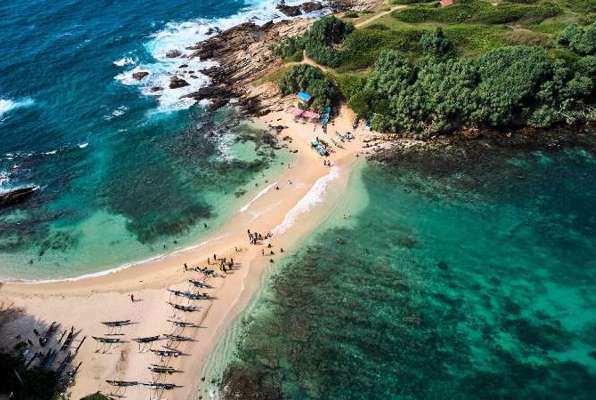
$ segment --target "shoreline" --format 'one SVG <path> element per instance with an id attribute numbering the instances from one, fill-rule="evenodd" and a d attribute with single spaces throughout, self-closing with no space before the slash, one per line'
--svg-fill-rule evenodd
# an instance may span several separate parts
<path id="1" fill-rule="evenodd" d="M 101 334 L 100 321 L 118 318 L 135 320 L 135 326 L 125 330 L 127 339 L 158 333 L 165 333 L 169 328 L 167 320 L 171 312 L 166 302 L 169 297 L 166 288 L 186 290 L 185 280 L 196 274 L 182 272 L 183 263 L 204 265 L 206 259 L 214 253 L 233 257 L 238 267 L 224 277 L 210 280 L 214 289 L 208 290 L 212 298 L 192 321 L 206 327 L 195 332 L 185 331 L 197 341 L 184 346 L 192 356 L 172 362 L 187 373 L 172 377 L 172 381 L 183 387 L 171 392 L 172 399 L 184 399 L 195 392 L 200 384 L 198 376 L 209 356 L 228 328 L 257 292 L 267 269 L 273 268 L 280 259 L 280 248 L 291 250 L 317 227 L 338 201 L 350 177 L 353 164 L 359 160 L 358 156 L 366 131 L 362 130 L 356 133 L 357 140 L 347 144 L 330 157 L 334 165 L 339 165 L 340 171 L 322 165 L 322 158 L 311 149 L 309 141 L 317 135 L 311 126 L 293 122 L 292 117 L 281 111 L 257 119 L 261 125 L 281 124 L 289 127 L 281 133 L 291 138 L 288 148 L 299 150 L 290 167 L 280 171 L 274 182 L 254 195 L 247 204 L 230 216 L 226 222 L 205 237 L 204 242 L 116 271 L 102 271 L 101 276 L 81 277 L 75 280 L 31 283 L 19 282 L 5 283 L 0 290 L 0 302 L 12 303 L 24 308 L 27 313 L 45 322 L 58 321 L 65 327 L 73 325 L 88 336 Z M 100 390 L 108 394 L 111 389 L 104 381 L 108 379 L 131 379 L 145 381 L 151 379 L 145 369 L 149 362 L 147 353 L 137 353 L 131 343 L 122 344 L 119 349 L 104 355 L 95 353 L 93 340 L 87 340 L 75 361 L 84 361 L 75 383 L 68 391 L 75 399 Z M 282 225 L 284 230 L 272 238 L 274 256 L 261 256 L 263 246 L 249 246 L 246 242 L 246 229 L 255 229 L 260 232 L 270 232 Z M 351 130 L 351 113 L 345 107 L 329 130 Z M 15 332 L 31 333 L 32 325 L 19 326 L 18 320 L 8 324 L 6 335 L 13 338 Z M 130 388 L 127 398 L 145 398 L 147 389 Z M 140 305 L 130 302 L 127 297 L 131 292 L 142 301 Z M 327 180 L 324 191 L 316 187 L 320 179 Z M 295 213 L 289 224 L 285 218 Z M 239 247 L 243 250 L 236 254 L 233 247 Z M 276 184 L 281 190 L 275 190 L 270 186 Z M 337 173 L 333 179 L 326 178 Z M 298 205 L 306 202 L 308 207 Z"/>

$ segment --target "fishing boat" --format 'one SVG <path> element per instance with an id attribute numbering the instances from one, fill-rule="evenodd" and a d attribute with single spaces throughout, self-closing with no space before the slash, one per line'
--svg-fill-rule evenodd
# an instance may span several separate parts
<path id="1" fill-rule="evenodd" d="M 170 302 L 166 302 L 169 304 L 174 308 L 185 312 L 194 312 L 199 310 L 199 307 L 195 306 L 186 306 L 177 304 Z"/>
<path id="2" fill-rule="evenodd" d="M 174 341 L 194 341 L 194 339 L 189 337 L 177 335 L 169 334 L 165 334 L 163 335 L 166 339 Z"/>
<path id="3" fill-rule="evenodd" d="M 199 293 L 195 293 L 188 291 L 183 291 L 171 289 L 168 289 L 168 291 L 176 296 L 180 297 L 184 297 L 193 300 L 198 300 L 207 299 L 208 297 Z"/>
<path id="4" fill-rule="evenodd" d="M 185 328 L 186 327 L 197 328 L 200 326 L 191 322 L 177 321 L 172 320 L 168 320 L 168 322 L 170 322 L 176 326 Z"/>
<path id="5" fill-rule="evenodd" d="M 133 338 L 132 340 L 138 343 L 149 343 L 154 342 L 160 340 L 160 336 L 158 335 L 154 336 Z"/>
<path id="6" fill-rule="evenodd" d="M 196 287 L 201 288 L 211 288 L 211 286 L 202 281 L 191 279 L 189 279 L 189 283 L 190 283 Z"/>
<path id="7" fill-rule="evenodd" d="M 109 343 L 111 344 L 116 343 L 120 343 L 123 341 L 119 338 L 112 338 L 98 337 L 92 336 L 92 338 L 101 343 Z"/>
<path id="8" fill-rule="evenodd" d="M 170 366 L 164 366 L 152 364 L 152 365 L 148 367 L 149 370 L 155 373 L 163 373 L 172 374 L 178 372 L 176 369 Z"/>
<path id="9" fill-rule="evenodd" d="M 109 327 L 116 327 L 128 325 L 132 324 L 131 320 L 116 320 L 112 321 L 102 321 L 101 323 Z"/>
<path id="10" fill-rule="evenodd" d="M 182 355 L 182 352 L 181 352 L 177 350 L 159 350 L 151 349 L 150 351 L 162 357 L 177 357 Z"/>
<path id="11" fill-rule="evenodd" d="M 106 384 L 107 383 L 113 386 L 120 387 L 127 387 L 139 385 L 139 382 L 135 381 L 131 381 L 113 380 L 106 380 Z"/>

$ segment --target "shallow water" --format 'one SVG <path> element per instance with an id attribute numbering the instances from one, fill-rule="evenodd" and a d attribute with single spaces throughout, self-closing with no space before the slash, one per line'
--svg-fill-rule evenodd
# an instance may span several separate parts
<path id="1" fill-rule="evenodd" d="M 412 170 L 371 165 L 363 172 L 363 185 L 370 202 L 346 224 L 329 223 L 274 275 L 249 313 L 243 319 L 235 360 L 226 371 L 224 382 L 229 392 L 243 393 L 245 399 L 257 392 L 264 398 L 313 399 L 592 399 L 596 394 L 596 220 L 593 210 L 596 192 L 593 182 L 596 166 L 594 158 L 582 149 L 551 153 L 536 152 L 526 155 L 506 158 L 492 164 L 500 168 L 482 179 L 483 185 L 468 185 L 479 176 L 470 176 L 471 171 L 424 177 Z"/>
<path id="2" fill-rule="evenodd" d="M 206 84 L 209 80 L 198 71 L 212 64 L 194 59 L 166 57 L 168 50 L 179 50 L 184 56 L 191 52 L 185 48 L 209 36 L 210 27 L 226 28 L 251 19 L 263 23 L 281 16 L 275 9 L 275 0 L 140 1 L 21 0 L 0 2 L 0 155 L 0 191 L 27 185 L 41 186 L 39 193 L 22 206 L 0 211 L 0 278 L 53 278 L 75 276 L 146 258 L 196 240 L 205 232 L 204 223 L 211 229 L 235 208 L 236 195 L 255 186 L 250 181 L 271 164 L 271 155 L 251 143 L 239 144 L 236 139 L 246 130 L 230 122 L 228 112 L 208 113 L 192 100 L 180 97 Z M 169 79 L 174 74 L 181 76 L 191 85 L 178 89 L 168 89 Z M 132 73 L 139 70 L 147 71 L 151 74 L 140 82 L 132 79 Z"/>

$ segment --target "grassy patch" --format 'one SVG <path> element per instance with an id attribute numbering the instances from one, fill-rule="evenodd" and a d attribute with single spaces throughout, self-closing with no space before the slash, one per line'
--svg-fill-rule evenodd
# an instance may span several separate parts
<path id="1" fill-rule="evenodd" d="M 402 30 L 398 31 L 387 29 L 377 25 L 373 25 L 363 29 L 358 29 L 347 36 L 342 45 L 341 56 L 342 61 L 338 69 L 342 71 L 361 69 L 369 67 L 374 63 L 381 52 L 388 49 L 398 50 L 406 53 L 415 51 L 422 32 L 418 30 Z"/>
<path id="2" fill-rule="evenodd" d="M 425 5 L 418 5 L 392 12 L 392 16 L 401 21 L 410 23 L 435 22 L 449 24 L 455 24 L 468 22 L 472 23 L 493 24 L 504 24 L 523 20 L 538 22 L 562 13 L 562 8 L 552 1 L 543 1 L 533 4 L 525 4 L 502 1 L 495 6 L 486 1 L 476 0 L 465 0 L 445 8 Z"/>
<path id="3" fill-rule="evenodd" d="M 292 67 L 293 63 L 289 63 L 267 74 L 261 78 L 252 82 L 251 84 L 253 87 L 257 87 L 266 83 L 275 83 Z"/>

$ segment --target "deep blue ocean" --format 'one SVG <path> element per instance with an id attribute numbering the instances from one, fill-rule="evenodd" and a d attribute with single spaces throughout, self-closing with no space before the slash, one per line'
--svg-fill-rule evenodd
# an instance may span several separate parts
<path id="1" fill-rule="evenodd" d="M 198 72 L 210 63 L 184 58 L 189 52 L 186 47 L 206 38 L 210 27 L 225 28 L 250 19 L 263 22 L 279 17 L 273 0 L 132 0 L 128 1 L 30 0 L 9 0 L 0 3 L 0 150 L 0 191 L 27 185 L 38 185 L 42 190 L 24 205 L 0 211 L 0 277 L 29 278 L 51 278 L 75 276 L 146 258 L 197 239 L 218 218 L 223 218 L 231 206 L 230 194 L 239 192 L 255 174 L 270 166 L 270 156 L 255 152 L 255 146 L 237 144 L 238 127 L 229 125 L 230 116 L 205 112 L 203 107 L 180 97 L 206 84 L 208 80 Z M 191 86 L 173 90 L 168 88 L 169 78 L 175 74 L 187 80 Z M 132 79 L 132 73 L 139 70 L 147 71 L 151 74 L 140 82 Z M 179 50 L 184 56 L 173 59 L 165 57 L 169 50 Z"/>

